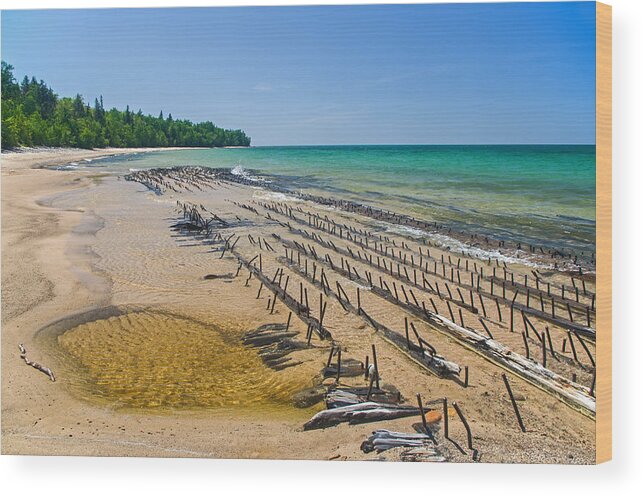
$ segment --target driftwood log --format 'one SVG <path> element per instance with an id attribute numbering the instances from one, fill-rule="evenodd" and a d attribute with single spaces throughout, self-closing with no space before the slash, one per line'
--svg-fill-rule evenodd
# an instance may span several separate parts
<path id="1" fill-rule="evenodd" d="M 26 350 L 23 344 L 19 344 L 20 356 L 24 361 L 28 365 L 40 371 L 48 376 L 53 383 L 56 379 L 52 370 L 36 362 L 30 361 L 26 356 Z"/>
<path id="2" fill-rule="evenodd" d="M 353 387 L 351 388 L 335 388 L 330 390 L 326 395 L 326 404 L 328 409 L 333 409 L 345 406 L 358 404 L 368 400 L 369 387 Z M 370 396 L 376 402 L 382 404 L 399 404 L 402 400 L 401 394 L 393 385 L 382 385 L 382 389 L 371 389 Z"/>
<path id="3" fill-rule="evenodd" d="M 577 410 L 591 417 L 595 417 L 596 405 L 595 399 L 590 394 L 589 388 L 567 379 L 544 367 L 538 363 L 514 352 L 499 342 L 482 335 L 470 329 L 462 327 L 438 315 L 429 314 L 429 320 L 434 322 L 438 328 L 457 338 L 461 342 L 491 361 L 518 375 L 530 383 L 552 394 Z"/>
<path id="4" fill-rule="evenodd" d="M 420 411 L 419 408 L 411 406 L 393 405 L 368 401 L 360 403 L 322 411 L 314 415 L 309 421 L 304 424 L 304 430 L 309 430 L 330 427 L 345 422 L 352 424 L 381 421 L 419 415 Z"/>
<path id="5" fill-rule="evenodd" d="M 342 297 L 343 288 L 338 285 L 338 292 L 326 288 L 326 294 L 337 299 L 345 310 L 359 316 L 370 326 L 381 334 L 383 338 L 411 358 L 419 365 L 437 376 L 451 378 L 458 377 L 460 372 L 460 366 L 439 355 L 431 353 L 415 343 L 410 346 L 408 341 L 400 334 L 378 322 L 366 313 L 363 308 L 353 306 L 346 296 Z M 318 287 L 322 288 L 321 283 L 315 282 L 298 263 L 293 262 L 280 256 L 279 261 L 287 265 L 296 273 Z M 351 276 L 353 281 L 363 285 L 376 295 L 389 299 L 388 294 L 371 285 L 368 281 L 356 276 Z M 308 257 L 308 252 L 298 247 L 296 243 L 273 234 L 284 246 L 300 252 Z M 327 261 L 318 260 L 319 264 L 347 277 L 349 273 Z M 397 305 L 403 305 L 396 301 Z"/>
<path id="6" fill-rule="evenodd" d="M 420 433 L 408 433 L 398 432 L 382 429 L 374 431 L 370 437 L 362 443 L 361 449 L 365 454 L 374 451 L 379 453 L 393 448 L 406 447 L 414 448 L 413 450 L 405 451 L 402 455 L 403 461 L 406 454 L 406 461 L 428 461 L 443 462 L 447 460 L 440 454 L 435 446 L 432 438 L 428 435 Z"/>

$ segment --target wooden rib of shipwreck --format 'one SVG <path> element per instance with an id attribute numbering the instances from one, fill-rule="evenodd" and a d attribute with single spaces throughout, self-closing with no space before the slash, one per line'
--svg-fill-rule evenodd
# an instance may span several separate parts
<path id="1" fill-rule="evenodd" d="M 413 343 L 407 342 L 405 337 L 373 319 L 361 309 L 354 306 L 347 299 L 343 298 L 336 292 L 320 283 L 314 280 L 302 270 L 300 266 L 283 257 L 277 259 L 314 286 L 324 291 L 327 296 L 332 296 L 339 301 L 344 309 L 362 318 L 368 325 L 381 334 L 384 339 L 411 358 L 421 367 L 439 377 L 446 378 L 453 378 L 459 376 L 461 369 L 459 365 L 437 354 L 424 349 L 422 345 L 418 346 Z M 335 271 L 342 274 L 343 270 L 336 266 Z M 359 280 L 366 285 L 368 281 Z M 280 238 L 283 243 L 288 241 Z M 326 263 L 319 261 L 322 265 Z"/>
<path id="2" fill-rule="evenodd" d="M 460 326 L 438 315 L 424 310 L 424 316 L 419 317 L 438 330 L 454 337 L 461 343 L 486 358 L 543 390 L 555 396 L 573 408 L 593 418 L 595 417 L 595 401 L 588 388 L 568 380 L 536 363 L 517 354 L 495 340 L 483 336 L 472 330 Z M 250 262 L 233 249 L 230 249 L 234 256 L 269 289 L 276 295 L 290 308 L 296 311 L 300 318 L 305 322 L 313 326 L 314 330 L 318 332 L 322 338 L 330 337 L 330 333 L 320 325 L 318 320 L 299 313 L 299 306 L 296 300 L 284 292 Z M 331 243 L 328 248 L 337 249 Z M 334 270 L 338 270 L 332 264 L 328 264 Z M 318 263 L 325 263 L 318 259 Z M 298 245 L 297 249 L 302 250 Z"/>
<path id="3" fill-rule="evenodd" d="M 595 419 L 595 399 L 590 393 L 589 388 L 568 380 L 535 362 L 516 353 L 497 341 L 482 335 L 470 329 L 460 326 L 441 316 L 410 304 L 406 304 L 394 299 L 391 295 L 362 279 L 353 276 L 353 280 L 370 289 L 373 293 L 407 309 L 419 318 L 441 332 L 455 338 L 462 344 L 492 362 L 521 377 L 535 386 L 553 395 L 571 407 L 590 417 Z M 318 264 L 326 266 L 339 273 L 343 269 L 318 258 Z M 291 242 L 287 246 L 297 250 L 302 250 L 295 244 Z M 373 324 L 378 325 L 375 321 L 366 315 L 367 319 Z M 398 334 L 391 331 L 393 339 Z M 287 241 L 280 238 L 282 242 Z"/>
<path id="4" fill-rule="evenodd" d="M 446 332 L 471 349 L 493 362 L 524 379 L 535 386 L 553 395 L 571 407 L 591 418 L 595 418 L 596 410 L 596 400 L 590 393 L 590 389 L 567 379 L 544 367 L 538 363 L 514 352 L 504 345 L 493 339 L 481 335 L 470 329 L 462 327 L 441 316 L 427 312 L 426 320 L 431 322 L 435 327 Z"/>
<path id="5" fill-rule="evenodd" d="M 297 211 L 308 216 L 308 223 L 296 217 L 293 213 L 293 209 L 283 203 L 275 202 L 269 203 L 259 202 L 257 203 L 267 209 L 285 216 L 303 225 L 308 225 L 337 237 L 337 228 L 340 228 L 340 239 L 345 239 L 359 246 L 363 249 L 372 251 L 379 255 L 393 259 L 405 264 L 408 262 L 406 256 L 394 256 L 396 247 L 401 255 L 399 247 L 393 240 L 390 255 L 388 249 L 381 249 L 384 244 L 390 245 L 389 239 L 365 230 L 355 228 L 346 224 L 339 224 L 326 216 L 322 218 L 319 214 L 303 210 L 300 206 L 295 207 Z M 522 290 L 524 295 L 528 290 L 533 297 L 540 296 L 551 298 L 555 296 L 549 292 L 551 288 L 563 289 L 562 295 L 555 298 L 563 304 L 569 303 L 571 307 L 579 311 L 585 312 L 587 306 L 574 299 L 564 297 L 564 289 L 559 286 L 547 284 L 547 291 L 542 290 L 538 285 L 540 276 L 533 271 L 537 282 L 536 287 L 526 285 L 514 280 L 513 273 L 506 271 L 506 263 L 503 271 L 505 275 L 504 279 L 484 275 L 476 270 L 473 274 L 481 280 L 489 282 L 493 279 L 500 285 L 508 281 L 512 288 Z M 430 255 L 429 249 L 424 254 L 419 246 L 420 260 L 418 264 L 410 254 L 410 265 L 423 271 L 428 274 L 422 263 L 423 259 L 427 261 L 431 260 L 441 265 L 455 268 L 459 273 L 462 269 L 459 256 L 457 264 L 451 261 L 451 257 L 439 259 Z M 595 295 L 583 286 L 582 296 L 591 298 Z M 411 251 L 409 247 L 402 241 L 402 248 Z M 464 273 L 471 274 L 467 266 Z M 512 276 L 510 280 L 506 280 L 508 275 Z M 406 238 L 416 242 L 415 238 Z M 369 237 L 373 243 L 369 244 Z M 594 313 L 593 306 L 590 310 Z M 581 294 L 576 291 L 577 296 Z"/>
<path id="6" fill-rule="evenodd" d="M 489 246 L 493 245 L 505 249 L 521 249 L 521 243 L 514 244 L 506 241 L 496 241 L 497 245 L 491 244 L 488 237 L 482 238 L 455 230 L 445 225 L 441 225 L 434 221 L 430 222 L 415 218 L 404 214 L 400 214 L 368 205 L 358 203 L 354 201 L 324 197 L 288 189 L 273 183 L 263 183 L 262 188 L 286 194 L 321 205 L 332 206 L 340 210 L 358 214 L 378 220 L 398 225 L 403 225 L 421 229 L 427 232 L 443 231 L 450 236 L 458 234 L 468 239 L 477 239 L 484 242 Z M 242 176 L 230 174 L 228 169 L 225 179 L 220 172 L 220 178 L 235 182 L 257 186 L 256 182 L 249 181 Z M 558 249 L 554 250 L 547 248 L 548 253 L 554 258 L 572 259 L 573 254 Z M 578 254 L 574 259 L 574 264 L 578 265 L 584 261 L 582 253 L 579 259 Z M 533 254 L 538 247 L 530 245 L 530 250 Z M 595 268 L 594 256 L 592 256 L 590 267 Z M 543 246 L 539 250 L 544 254 Z M 214 172 L 221 169 L 213 169 Z"/>
<path id="7" fill-rule="evenodd" d="M 248 260 L 235 250 L 231 248 L 231 252 L 240 263 L 245 267 L 268 289 L 273 292 L 275 298 L 277 297 L 289 308 L 295 312 L 300 319 L 314 330 L 322 340 L 332 339 L 331 333 L 322 325 L 318 319 L 309 315 L 304 315 L 301 311 L 301 307 L 295 299 L 293 298 L 280 287 L 264 274 Z"/>
<path id="8" fill-rule="evenodd" d="M 453 280 L 438 273 L 430 273 L 421 269 L 421 273 L 433 277 L 439 278 L 456 285 L 492 300 L 500 300 L 510 305 L 517 311 L 532 315 L 556 325 L 574 330 L 579 333 L 595 340 L 595 329 L 570 320 L 561 319 L 541 310 L 536 309 L 502 296 L 489 293 L 475 286 Z M 317 235 L 312 234 L 304 229 L 293 228 L 289 223 L 283 225 L 292 233 L 313 241 L 327 249 L 331 250 L 342 256 L 373 266 L 372 260 L 365 255 L 358 257 L 352 250 L 340 248 L 333 243 L 322 239 Z M 430 292 L 445 300 L 462 307 L 474 313 L 478 313 L 478 309 L 466 303 L 431 290 L 407 277 L 395 274 L 392 270 L 389 272 L 383 271 L 391 277 L 401 281 L 423 292 Z M 406 261 L 392 253 L 385 256 L 403 265 L 407 265 Z M 366 248 L 361 244 L 351 241 L 362 248 Z M 383 255 L 371 247 L 367 248 Z M 295 218 L 299 222 L 305 225 L 305 222 Z M 289 218 L 293 218 L 285 214 L 277 212 Z M 260 204 L 265 208 L 265 204 Z M 325 230 L 315 227 L 325 232 Z"/>

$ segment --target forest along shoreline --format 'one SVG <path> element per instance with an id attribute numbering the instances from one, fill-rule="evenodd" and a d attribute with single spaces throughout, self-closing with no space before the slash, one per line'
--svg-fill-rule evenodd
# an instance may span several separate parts
<path id="1" fill-rule="evenodd" d="M 275 203 L 263 190 L 224 173 L 192 168 L 137 173 L 128 184 L 110 176 L 94 182 L 91 171 L 58 171 L 29 169 L 99 156 L 104 151 L 2 155 L 3 275 L 3 452 L 283 458 L 484 461 L 592 463 L 594 424 L 591 413 L 593 386 L 593 282 L 591 274 L 571 274 L 485 261 L 407 237 L 374 231 L 372 212 L 352 204 L 331 209 L 310 197 Z M 323 408 L 306 422 L 252 417 L 240 421 L 203 411 L 159 416 L 152 409 L 123 413 L 106 409 L 69 392 L 64 374 L 52 382 L 45 374 L 26 366 L 17 346 L 24 344 L 28 360 L 53 367 L 59 361 L 35 340 L 35 332 L 53 321 L 90 307 L 142 303 L 170 311 L 189 312 L 198 320 L 230 324 L 248 347 L 255 349 L 272 373 L 285 378 L 302 373 L 310 377 L 310 393 Z M 37 199 L 80 187 L 90 189 L 96 200 L 92 207 L 107 223 L 93 244 L 101 258 L 98 266 L 115 280 L 109 298 L 91 292 L 73 276 L 65 248 L 84 213 L 38 206 Z M 116 253 L 144 247 L 162 244 L 141 285 L 141 269 Z M 100 211 L 109 197 L 132 204 L 125 227 Z M 176 289 L 168 298 L 164 278 Z"/>

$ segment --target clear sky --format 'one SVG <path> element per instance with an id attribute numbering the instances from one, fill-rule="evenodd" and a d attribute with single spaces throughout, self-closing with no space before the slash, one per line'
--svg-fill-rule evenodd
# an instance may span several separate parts
<path id="1" fill-rule="evenodd" d="M 80 94 L 91 101 L 102 93 L 106 107 L 130 108 L 157 115 L 160 110 L 177 118 L 212 121 L 224 127 L 245 129 L 255 145 L 419 143 L 595 143 L 595 4 L 591 2 L 566 3 L 456 4 L 369 6 L 17 11 L 2 11 L 2 59 L 13 65 L 18 79 L 27 74 L 44 80 L 61 96 Z"/>

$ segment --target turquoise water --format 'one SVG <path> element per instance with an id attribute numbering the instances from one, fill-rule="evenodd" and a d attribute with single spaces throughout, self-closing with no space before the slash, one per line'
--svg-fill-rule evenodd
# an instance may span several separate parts
<path id="1" fill-rule="evenodd" d="M 589 145 L 449 146 L 374 146 L 353 146 L 260 147 L 244 149 L 212 149 L 160 152 L 98 162 L 91 164 L 124 172 L 132 168 L 195 165 L 244 169 L 250 173 L 291 189 L 350 199 L 410 214 L 416 217 L 441 222 L 462 231 L 486 234 L 492 237 L 584 251 L 595 251 L 595 146 Z"/>

